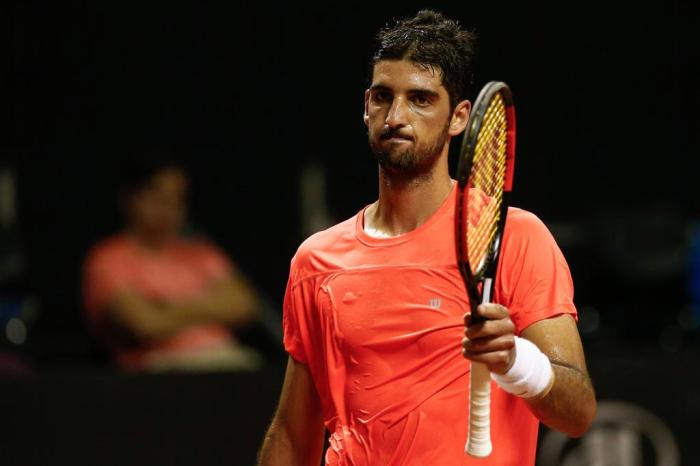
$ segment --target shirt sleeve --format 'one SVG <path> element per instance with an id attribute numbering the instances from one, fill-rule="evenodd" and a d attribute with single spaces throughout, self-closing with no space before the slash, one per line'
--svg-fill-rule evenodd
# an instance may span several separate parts
<path id="1" fill-rule="evenodd" d="M 292 274 L 290 272 L 290 277 L 286 289 L 283 306 L 283 340 L 284 348 L 293 359 L 302 363 L 308 364 L 308 359 L 305 354 L 303 342 L 303 334 L 309 332 L 304 332 L 300 325 L 300 321 L 303 321 L 303 316 L 298 315 L 297 310 L 303 309 L 303 297 L 301 287 L 294 287 Z"/>
<path id="2" fill-rule="evenodd" d="M 573 300 L 574 289 L 570 270 L 562 253 L 548 229 L 534 214 L 520 210 L 514 210 L 507 219 L 497 281 L 496 300 L 509 308 L 518 335 L 529 326 L 538 321 L 564 314 L 570 314 L 577 320 L 577 313 Z"/>
<path id="3" fill-rule="evenodd" d="M 83 267 L 83 281 L 82 285 L 85 310 L 90 321 L 96 323 L 104 313 L 106 307 L 113 298 L 119 294 L 128 290 L 131 282 L 128 268 L 120 258 L 100 247 L 88 254 Z"/>

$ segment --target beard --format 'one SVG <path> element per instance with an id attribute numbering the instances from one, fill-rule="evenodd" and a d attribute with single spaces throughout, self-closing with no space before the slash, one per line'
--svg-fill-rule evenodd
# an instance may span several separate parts
<path id="1" fill-rule="evenodd" d="M 385 171 L 406 177 L 415 177 L 429 173 L 437 160 L 440 156 L 448 138 L 449 122 L 435 138 L 422 144 L 416 144 L 415 138 L 410 148 L 402 149 L 395 148 L 384 149 L 382 142 L 398 134 L 399 131 L 387 128 L 382 131 L 378 138 L 370 136 L 370 146 L 378 163 Z"/>

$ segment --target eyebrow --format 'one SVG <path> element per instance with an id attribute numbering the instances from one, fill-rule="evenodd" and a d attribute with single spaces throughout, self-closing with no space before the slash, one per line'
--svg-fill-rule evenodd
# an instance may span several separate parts
<path id="1" fill-rule="evenodd" d="M 414 88 L 408 90 L 408 94 L 419 94 L 428 96 L 434 99 L 439 97 L 439 93 L 433 90 L 425 88 Z M 370 90 L 388 91 L 392 91 L 392 89 L 384 85 L 381 84 L 371 85 Z"/>

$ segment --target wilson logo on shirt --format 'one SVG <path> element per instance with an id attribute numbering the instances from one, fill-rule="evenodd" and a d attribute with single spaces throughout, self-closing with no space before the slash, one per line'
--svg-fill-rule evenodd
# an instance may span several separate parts
<path id="1" fill-rule="evenodd" d="M 442 302 L 443 301 L 439 298 L 431 298 L 428 303 L 429 306 L 433 309 L 440 309 Z"/>

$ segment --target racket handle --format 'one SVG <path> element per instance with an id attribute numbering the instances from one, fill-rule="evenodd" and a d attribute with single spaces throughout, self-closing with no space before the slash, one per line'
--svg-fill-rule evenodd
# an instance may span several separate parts
<path id="1" fill-rule="evenodd" d="M 473 457 L 481 458 L 489 456 L 492 451 L 492 446 L 490 432 L 490 393 L 491 383 L 490 372 L 485 364 L 472 362 L 470 376 L 470 397 L 469 420 L 469 429 L 467 442 L 465 448 L 466 453 Z"/>

